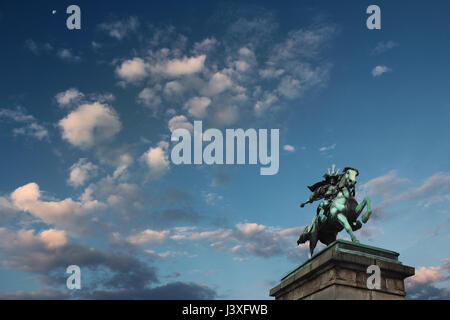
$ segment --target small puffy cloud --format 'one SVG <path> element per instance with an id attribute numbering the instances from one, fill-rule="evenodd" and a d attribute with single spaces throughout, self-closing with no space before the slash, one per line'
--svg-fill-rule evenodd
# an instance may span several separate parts
<path id="1" fill-rule="evenodd" d="M 201 55 L 196 57 L 184 57 L 181 59 L 177 59 L 169 60 L 162 69 L 164 73 L 170 76 L 177 76 L 193 74 L 199 72 L 203 69 L 205 60 L 207 55 Z"/>
<path id="2" fill-rule="evenodd" d="M 58 248 L 63 246 L 67 244 L 68 241 L 66 236 L 66 232 L 61 230 L 49 229 L 41 232 L 39 235 L 40 240 L 46 244 L 47 248 L 52 249 Z"/>
<path id="3" fill-rule="evenodd" d="M 210 193 L 206 193 L 204 196 L 206 204 L 210 205 L 214 205 L 219 201 L 223 200 L 223 196 L 217 194 L 212 192 L 208 192 Z"/>
<path id="4" fill-rule="evenodd" d="M 90 162 L 88 162 L 86 158 L 81 158 L 78 162 L 72 165 L 70 169 L 70 175 L 68 181 L 69 185 L 76 187 L 82 186 L 91 178 L 97 173 L 98 167 Z"/>
<path id="5" fill-rule="evenodd" d="M 24 127 L 18 128 L 13 129 L 14 136 L 15 135 L 21 135 L 32 136 L 40 140 L 42 140 L 47 137 L 48 137 L 48 132 L 46 128 L 45 128 L 41 125 L 35 122 L 33 122 Z"/>
<path id="6" fill-rule="evenodd" d="M 192 241 L 203 241 L 201 240 L 214 241 L 221 240 L 225 239 L 231 235 L 231 230 L 225 229 L 218 229 L 209 231 L 200 231 L 195 227 L 177 227 L 172 230 L 172 235 L 169 237 L 173 240 Z"/>
<path id="7" fill-rule="evenodd" d="M 22 126 L 13 129 L 13 135 L 21 135 L 30 136 L 42 140 L 48 137 L 48 132 L 46 128 L 42 125 L 38 123 L 36 119 L 31 115 L 26 114 L 24 109 L 20 108 L 15 109 L 17 110 L 4 109 L 0 109 L 0 119 L 3 118 L 9 119 L 17 123 L 22 124 Z"/>
<path id="8" fill-rule="evenodd" d="M 110 106 L 95 101 L 94 103 L 81 105 L 58 123 L 62 131 L 63 138 L 73 145 L 82 148 L 87 148 L 92 147 L 95 143 L 103 141 L 110 138 L 120 131 L 121 127 L 121 123 L 117 114 Z"/>
<path id="9" fill-rule="evenodd" d="M 41 193 L 39 187 L 36 183 L 32 182 L 18 188 L 11 193 L 10 197 L 13 204 L 17 209 L 27 212 L 48 224 L 52 224 L 63 229 L 74 228 L 81 230 L 87 226 L 87 221 L 83 219 L 87 213 L 95 210 L 104 208 L 104 204 L 95 200 L 89 199 L 79 202 L 69 198 L 59 201 L 45 201 L 41 200 Z"/>
<path id="10" fill-rule="evenodd" d="M 243 47 L 239 49 L 239 54 L 242 56 L 252 56 L 254 55 L 253 51 L 252 51 L 246 47 Z"/>
<path id="11" fill-rule="evenodd" d="M 238 109 L 234 106 L 222 106 L 221 108 L 217 109 L 216 110 L 213 116 L 213 121 L 214 121 L 216 125 L 220 126 L 229 125 L 235 122 L 238 118 L 239 114 Z"/>
<path id="12" fill-rule="evenodd" d="M 115 70 L 117 75 L 123 80 L 127 82 L 134 82 L 139 81 L 143 79 L 148 76 L 149 72 L 149 65 L 142 59 L 136 56 L 135 58 L 123 61 Z"/>
<path id="13" fill-rule="evenodd" d="M 175 129 L 182 128 L 186 129 L 192 132 L 193 130 L 193 126 L 184 115 L 178 115 L 180 116 L 175 116 L 171 118 L 168 122 L 168 127 L 171 132 L 173 132 Z"/>
<path id="14" fill-rule="evenodd" d="M 41 231 L 39 234 L 35 234 L 35 229 L 27 230 L 21 229 L 15 234 L 9 233 L 9 237 L 10 241 L 9 245 L 15 245 L 19 246 L 23 248 L 26 247 L 31 248 L 35 246 L 43 245 L 45 248 L 50 250 L 59 248 L 65 246 L 68 242 L 67 236 L 65 231 L 61 230 L 51 229 Z"/>
<path id="15" fill-rule="evenodd" d="M 259 71 L 259 75 L 263 78 L 277 78 L 283 74 L 284 74 L 285 71 L 283 69 L 267 68 L 268 69 L 263 69 Z"/>
<path id="16" fill-rule="evenodd" d="M 320 147 L 319 150 L 321 152 L 326 152 L 332 150 L 334 150 L 336 146 L 336 144 L 332 144 L 334 145 Z"/>
<path id="17" fill-rule="evenodd" d="M 88 95 L 89 100 L 91 101 L 95 101 L 103 103 L 115 101 L 115 96 L 111 93 L 105 92 L 107 93 L 92 93 Z"/>
<path id="18" fill-rule="evenodd" d="M 103 23 L 99 25 L 99 28 L 107 33 L 109 36 L 118 40 L 122 40 L 125 37 L 132 32 L 136 31 L 139 26 L 139 22 L 138 18 L 134 17 L 129 17 L 128 19 L 107 23 Z"/>
<path id="19" fill-rule="evenodd" d="M 295 151 L 295 147 L 291 145 L 286 144 L 286 145 L 283 146 L 283 150 L 290 152 L 294 152 Z"/>
<path id="20" fill-rule="evenodd" d="M 157 147 L 150 147 L 149 150 L 142 155 L 142 158 L 149 168 L 150 170 L 149 174 L 151 178 L 155 178 L 159 177 L 165 173 L 169 168 L 169 163 L 167 151 L 168 147 L 168 142 L 160 141 Z"/>
<path id="21" fill-rule="evenodd" d="M 62 49 L 60 49 L 57 53 L 57 55 L 60 59 L 71 62 L 77 62 L 81 60 L 81 58 L 73 53 L 70 49 L 64 48 Z"/>
<path id="22" fill-rule="evenodd" d="M 25 42 L 25 47 L 30 50 L 30 51 L 36 55 L 38 55 L 42 53 L 48 53 L 53 50 L 53 46 L 48 43 L 42 44 L 40 44 L 31 39 L 27 39 Z"/>
<path id="23" fill-rule="evenodd" d="M 80 101 L 84 96 L 84 94 L 77 89 L 75 88 L 71 88 L 67 90 L 56 94 L 55 98 L 57 102 L 60 107 L 66 107 L 72 105 L 72 104 Z"/>
<path id="24" fill-rule="evenodd" d="M 442 270 L 440 266 L 436 266 L 424 267 L 423 266 L 415 270 L 415 275 L 413 276 L 409 279 L 410 283 L 410 284 L 414 284 L 418 283 L 419 284 L 432 283 L 437 281 L 443 278 Z"/>
<path id="25" fill-rule="evenodd" d="M 206 87 L 205 89 L 204 87 L 203 93 L 208 96 L 213 96 L 223 92 L 232 86 L 232 82 L 228 75 L 222 72 L 216 72 L 210 79 Z"/>
<path id="26" fill-rule="evenodd" d="M 130 154 L 126 153 L 119 155 L 119 159 L 118 159 L 116 168 L 113 174 L 113 178 L 116 178 L 123 174 L 126 170 L 133 162 L 134 161 Z"/>
<path id="27" fill-rule="evenodd" d="M 257 233 L 262 231 L 265 230 L 265 226 L 263 225 L 259 225 L 255 223 L 244 223 L 242 224 L 237 224 L 236 226 L 236 230 L 240 233 L 245 236 L 251 236 L 257 234 Z"/>
<path id="28" fill-rule="evenodd" d="M 92 40 L 91 45 L 94 51 L 95 50 L 99 49 L 103 46 L 101 44 L 95 41 L 93 41 Z"/>
<path id="29" fill-rule="evenodd" d="M 151 244 L 160 243 L 164 241 L 169 235 L 169 231 L 167 230 L 163 230 L 159 231 L 155 230 L 147 229 L 143 231 L 133 235 L 130 235 L 127 239 L 128 242 L 138 245 L 139 244 Z"/>
<path id="30" fill-rule="evenodd" d="M 275 95 L 271 93 L 266 93 L 262 98 L 255 103 L 254 107 L 254 111 L 256 115 L 261 115 L 270 107 L 275 103 L 278 101 L 278 97 Z"/>
<path id="31" fill-rule="evenodd" d="M 398 177 L 397 170 L 392 170 L 386 174 L 372 179 L 367 182 L 361 186 L 361 190 L 369 196 L 374 195 L 383 195 L 384 197 L 388 197 L 393 194 L 400 185 L 409 181 L 408 179 Z"/>
<path id="32" fill-rule="evenodd" d="M 290 76 L 287 76 L 283 77 L 278 87 L 278 92 L 279 90 L 280 94 L 289 99 L 292 99 L 296 97 L 300 94 L 301 84 L 299 80 L 294 78 Z"/>
<path id="33" fill-rule="evenodd" d="M 211 99 L 207 97 L 193 97 L 186 102 L 184 106 L 188 111 L 189 113 L 190 114 L 198 118 L 204 118 L 207 114 L 207 108 L 211 103 Z"/>
<path id="34" fill-rule="evenodd" d="M 378 65 L 380 66 L 376 66 L 371 72 L 373 77 L 378 77 L 387 72 L 389 72 L 392 70 L 389 67 L 385 66 Z"/>
<path id="35" fill-rule="evenodd" d="M 139 93 L 138 98 L 138 102 L 142 104 L 155 110 L 156 110 L 161 103 L 161 99 L 154 88 L 145 88 Z"/>
<path id="36" fill-rule="evenodd" d="M 203 41 L 195 43 L 194 46 L 194 52 L 202 53 L 203 52 L 207 52 L 215 48 L 218 43 L 218 41 L 214 38 L 207 38 L 203 40 Z"/>
<path id="37" fill-rule="evenodd" d="M 173 81 L 167 82 L 164 87 L 164 94 L 168 96 L 181 94 L 184 90 L 184 88 L 181 83 L 175 80 Z"/>
<path id="38" fill-rule="evenodd" d="M 250 68 L 250 64 L 245 61 L 241 60 L 238 60 L 234 62 L 234 65 L 237 71 L 244 72 Z"/>
<path id="39" fill-rule="evenodd" d="M 373 49 L 372 54 L 376 55 L 381 54 L 397 46 L 397 45 L 398 44 L 393 41 L 390 40 L 385 42 L 382 41 L 377 43 L 376 47 Z"/>

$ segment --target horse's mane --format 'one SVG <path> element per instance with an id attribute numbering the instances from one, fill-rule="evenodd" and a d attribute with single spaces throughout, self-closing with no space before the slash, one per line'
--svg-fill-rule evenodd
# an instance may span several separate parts
<path id="1" fill-rule="evenodd" d="M 344 173 L 349 170 L 357 171 L 355 172 L 357 173 L 356 176 L 360 175 L 359 174 L 359 172 L 356 168 L 350 167 L 345 167 L 343 171 L 343 173 Z"/>

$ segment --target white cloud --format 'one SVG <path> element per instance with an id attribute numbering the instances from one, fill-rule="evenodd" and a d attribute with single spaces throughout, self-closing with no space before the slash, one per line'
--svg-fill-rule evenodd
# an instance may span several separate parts
<path id="1" fill-rule="evenodd" d="M 150 179 L 157 178 L 164 174 L 169 168 L 169 162 L 167 152 L 168 146 L 168 142 L 160 141 L 157 147 L 150 147 L 149 150 L 142 155 L 142 158 L 150 169 L 149 173 Z"/>
<path id="2" fill-rule="evenodd" d="M 218 126 L 229 125 L 233 123 L 237 120 L 239 113 L 236 107 L 234 106 L 223 106 L 219 108 L 218 108 L 214 114 L 213 119 Z"/>
<path id="3" fill-rule="evenodd" d="M 223 92 L 232 86 L 232 82 L 229 76 L 222 72 L 216 72 L 210 79 L 207 86 L 203 91 L 205 95 L 209 96 L 213 96 Z"/>
<path id="4" fill-rule="evenodd" d="M 7 118 L 19 123 L 23 124 L 23 126 L 13 129 L 13 135 L 22 135 L 31 136 L 40 140 L 48 138 L 49 134 L 47 130 L 43 125 L 39 124 L 35 118 L 31 115 L 26 114 L 24 110 L 20 107 L 15 110 L 5 109 L 0 109 L 0 118 Z"/>
<path id="5" fill-rule="evenodd" d="M 188 111 L 190 114 L 198 118 L 204 118 L 207 114 L 207 108 L 211 103 L 211 99 L 207 97 L 193 97 L 186 102 L 184 106 Z"/>
<path id="6" fill-rule="evenodd" d="M 162 71 L 168 75 L 173 76 L 177 76 L 193 74 L 199 72 L 203 69 L 205 60 L 207 55 L 201 55 L 196 57 L 184 57 L 181 59 L 177 59 L 169 60 L 164 66 Z"/>
<path id="7" fill-rule="evenodd" d="M 146 106 L 151 108 L 156 111 L 156 110 L 161 103 L 161 99 L 157 94 L 156 90 L 153 88 L 145 88 L 139 93 L 138 98 L 138 102 Z"/>
<path id="8" fill-rule="evenodd" d="M 52 224 L 58 227 L 65 229 L 75 228 L 76 229 L 82 229 L 87 222 L 87 221 L 82 218 L 89 212 L 95 210 L 105 208 L 104 204 L 96 200 L 80 201 L 82 202 L 75 201 L 69 198 L 59 201 L 42 201 L 39 186 L 33 182 L 18 188 L 11 193 L 10 197 L 13 204 L 17 209 L 27 212 L 48 224 Z"/>
<path id="9" fill-rule="evenodd" d="M 234 62 L 235 67 L 237 71 L 244 72 L 250 68 L 250 64 L 245 61 L 241 60 L 238 60 Z"/>
<path id="10" fill-rule="evenodd" d="M 424 267 L 423 266 L 415 270 L 415 275 L 411 277 L 408 281 L 409 285 L 418 283 L 419 284 L 432 283 L 437 281 L 443 278 L 444 275 L 442 274 L 440 266 L 436 266 Z"/>
<path id="11" fill-rule="evenodd" d="M 121 125 L 119 118 L 115 111 L 107 105 L 97 102 L 89 104 L 83 104 L 73 111 L 66 117 L 59 121 L 59 125 L 63 131 L 63 138 L 76 147 L 86 148 L 92 147 L 95 143 L 103 141 L 110 138 L 120 131 Z"/>
<path id="12" fill-rule="evenodd" d="M 99 25 L 99 29 L 106 31 L 109 36 L 118 40 L 122 40 L 125 37 L 132 32 L 136 31 L 139 26 L 139 22 L 138 18 L 134 17 L 130 17 L 126 20 L 122 20 L 109 23 L 103 23 Z"/>
<path id="13" fill-rule="evenodd" d="M 179 115 L 171 118 L 168 122 L 168 127 L 171 132 L 173 132 L 175 129 L 182 128 L 186 129 L 192 132 L 193 131 L 193 127 L 192 123 L 190 123 L 184 115 Z"/>
<path id="14" fill-rule="evenodd" d="M 223 196 L 219 195 L 215 193 L 209 192 L 204 195 L 206 204 L 210 205 L 214 205 L 219 201 L 223 200 Z"/>
<path id="15" fill-rule="evenodd" d="M 243 47 L 239 49 L 239 54 L 242 56 L 252 56 L 254 55 L 253 51 L 247 48 L 247 47 Z"/>
<path id="16" fill-rule="evenodd" d="M 73 53 L 70 49 L 64 48 L 62 49 L 61 49 L 57 52 L 57 56 L 63 60 L 64 60 L 72 62 L 77 62 L 81 60 L 81 58 Z"/>
<path id="17" fill-rule="evenodd" d="M 375 216 L 380 217 L 386 207 L 395 203 L 402 201 L 406 201 L 410 202 L 414 201 L 421 206 L 428 207 L 439 202 L 450 201 L 450 195 L 448 195 L 448 190 L 450 186 L 450 172 L 438 172 L 429 177 L 418 187 L 412 188 L 397 194 L 394 193 L 399 185 L 406 182 L 411 182 L 407 179 L 403 178 L 398 178 L 395 171 L 388 172 L 388 174 L 371 180 L 362 186 L 361 190 L 364 192 L 383 195 L 385 198 L 379 205 L 374 208 Z"/>
<path id="18" fill-rule="evenodd" d="M 299 248 L 294 245 L 289 247 L 288 243 L 293 241 L 301 232 L 301 227 L 282 229 L 277 227 L 267 226 L 261 224 L 245 222 L 237 224 L 232 228 L 205 229 L 194 226 L 188 226 L 176 227 L 164 230 L 153 230 L 149 229 L 133 234 L 127 238 L 128 242 L 135 244 L 144 244 L 148 243 L 159 244 L 167 240 L 182 241 L 199 241 L 203 243 L 209 244 L 210 248 L 220 251 L 225 251 L 235 255 L 247 257 L 251 255 L 262 257 L 270 257 L 282 254 L 286 254 L 289 256 L 299 255 Z M 307 245 L 300 247 L 302 253 L 307 252 Z M 148 253 L 154 255 L 154 251 Z"/>
<path id="19" fill-rule="evenodd" d="M 389 67 L 385 66 L 378 65 L 380 66 L 376 66 L 371 72 L 373 77 L 378 77 L 387 72 L 389 72 L 392 70 Z"/>
<path id="20" fill-rule="evenodd" d="M 404 183 L 408 182 L 408 179 L 403 178 L 399 178 L 396 170 L 392 170 L 386 174 L 372 179 L 367 182 L 361 186 L 361 191 L 369 196 L 374 195 L 383 195 L 384 197 L 388 197 L 394 193 L 399 186 Z"/>
<path id="21" fill-rule="evenodd" d="M 132 157 L 128 153 L 124 153 L 119 156 L 118 163 L 116 168 L 113 174 L 113 178 L 116 178 L 122 175 L 125 171 L 133 162 L 134 161 Z"/>
<path id="22" fill-rule="evenodd" d="M 293 152 L 295 151 L 295 147 L 291 145 L 287 145 L 289 144 L 283 146 L 283 148 L 284 150 L 289 152 Z"/>
<path id="23" fill-rule="evenodd" d="M 177 227 L 172 230 L 172 235 L 169 237 L 174 240 L 180 240 L 197 241 L 202 240 L 215 241 L 219 240 L 224 239 L 231 235 L 231 230 L 225 229 L 220 229 L 209 231 L 197 231 L 197 227 Z"/>
<path id="24" fill-rule="evenodd" d="M 71 88 L 67 90 L 56 94 L 55 98 L 57 102 L 60 107 L 66 107 L 75 103 L 79 102 L 84 96 L 84 94 L 77 89 L 75 88 Z"/>
<path id="25" fill-rule="evenodd" d="M 39 44 L 35 42 L 35 41 L 31 39 L 27 39 L 25 42 L 25 47 L 29 49 L 30 51 L 36 55 L 38 55 L 42 53 L 48 53 L 53 50 L 53 46 L 48 43 L 43 44 Z"/>
<path id="26" fill-rule="evenodd" d="M 272 93 L 266 93 L 261 99 L 256 102 L 254 106 L 254 110 L 255 114 L 259 116 L 263 114 L 268 108 L 278 101 L 278 97 Z"/>
<path id="27" fill-rule="evenodd" d="M 294 78 L 290 76 L 286 76 L 284 77 L 283 77 L 278 87 L 278 91 L 284 96 L 287 98 L 292 99 L 296 97 L 300 94 L 301 85 L 299 80 Z"/>
<path id="28" fill-rule="evenodd" d="M 320 152 L 324 152 L 332 150 L 334 150 L 336 146 L 336 144 L 335 144 L 328 146 L 324 146 L 320 148 L 319 149 Z"/>
<path id="29" fill-rule="evenodd" d="M 48 132 L 46 128 L 35 122 L 33 122 L 24 127 L 18 128 L 13 129 L 14 136 L 15 135 L 23 135 L 32 136 L 40 140 L 42 140 L 47 137 L 48 137 Z"/>
<path id="30" fill-rule="evenodd" d="M 135 58 L 123 61 L 120 66 L 116 67 L 116 74 L 122 79 L 127 82 L 134 82 L 139 81 L 143 79 L 148 76 L 149 72 L 149 65 L 142 59 L 136 56 Z"/>
<path id="31" fill-rule="evenodd" d="M 67 244 L 68 241 L 66 236 L 66 232 L 62 230 L 49 229 L 41 232 L 40 232 L 39 236 L 40 240 L 46 244 L 47 248 L 52 249 L 58 248 L 63 246 Z"/>
<path id="32" fill-rule="evenodd" d="M 70 173 L 68 182 L 70 186 L 78 187 L 83 185 L 91 178 L 97 173 L 98 167 L 90 162 L 88 162 L 86 158 L 80 158 L 77 163 L 73 164 L 70 169 Z"/>
<path id="33" fill-rule="evenodd" d="M 151 244 L 160 243 L 166 239 L 168 238 L 169 232 L 168 230 L 157 231 L 157 230 L 146 229 L 146 230 L 130 236 L 127 239 L 127 241 L 133 244 Z"/>
<path id="34" fill-rule="evenodd" d="M 217 46 L 218 42 L 215 38 L 207 38 L 203 40 L 203 41 L 195 43 L 194 46 L 194 51 L 200 53 L 207 52 L 213 49 Z"/>
<path id="35" fill-rule="evenodd" d="M 68 242 L 65 231 L 61 230 L 52 229 L 42 230 L 39 234 L 35 235 L 35 230 L 26 230 L 22 229 L 17 231 L 17 234 L 11 234 L 9 235 L 12 242 L 21 247 L 32 247 L 38 244 L 43 244 L 46 248 L 50 250 L 59 248 L 65 246 Z"/>
<path id="36" fill-rule="evenodd" d="M 166 83 L 164 87 L 164 94 L 169 95 L 167 96 L 174 95 L 178 95 L 184 92 L 184 88 L 179 82 L 175 80 L 176 81 L 171 81 Z"/>
<path id="37" fill-rule="evenodd" d="M 200 231 L 195 227 L 180 227 L 172 229 L 170 238 L 174 240 L 205 241 L 210 242 L 210 247 L 216 250 L 223 251 L 227 251 L 233 254 L 243 256 L 247 256 L 251 255 L 263 257 L 269 257 L 289 252 L 285 249 L 286 245 L 285 241 L 297 236 L 300 232 L 302 228 L 296 228 L 282 229 L 263 225 L 255 223 L 250 223 L 246 222 L 237 224 L 233 229 L 220 229 L 204 231 Z M 298 248 L 293 246 L 297 252 Z"/>
<path id="38" fill-rule="evenodd" d="M 382 42 L 378 42 L 376 46 L 372 52 L 372 54 L 376 55 L 381 54 L 397 46 L 397 45 L 398 44 L 393 41 L 390 40 L 386 42 L 380 41 Z"/>
<path id="39" fill-rule="evenodd" d="M 259 75 L 263 78 L 277 78 L 283 74 L 284 74 L 285 71 L 283 69 L 267 68 L 268 69 L 263 69 L 259 71 Z"/>
<path id="40" fill-rule="evenodd" d="M 245 223 L 241 224 L 237 224 L 236 227 L 237 231 L 241 233 L 246 236 L 251 236 L 255 234 L 264 230 L 265 230 L 265 226 L 263 225 L 259 225 L 255 223 Z"/>

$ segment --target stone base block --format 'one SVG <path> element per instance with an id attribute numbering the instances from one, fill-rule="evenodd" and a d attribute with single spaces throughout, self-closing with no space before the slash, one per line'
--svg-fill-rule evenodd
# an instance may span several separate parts
<path id="1" fill-rule="evenodd" d="M 284 276 L 279 284 L 270 290 L 270 295 L 279 300 L 315 300 L 389 300 L 404 299 L 405 295 L 404 279 L 415 274 L 414 267 L 403 265 L 398 259 L 399 254 L 392 251 L 342 240 L 337 240 L 307 261 Z M 380 271 L 380 289 L 368 289 L 367 280 L 374 273 L 367 270 L 370 265 L 378 266 Z"/>

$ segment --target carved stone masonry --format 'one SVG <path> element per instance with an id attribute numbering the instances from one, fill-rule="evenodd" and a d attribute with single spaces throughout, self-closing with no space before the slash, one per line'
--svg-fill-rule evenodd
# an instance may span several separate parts
<path id="1" fill-rule="evenodd" d="M 398 259 L 399 254 L 392 251 L 342 240 L 337 240 L 307 261 L 284 276 L 279 284 L 270 290 L 270 295 L 279 300 L 297 300 L 301 299 L 328 300 L 393 300 L 404 299 L 405 295 L 404 279 L 415 274 L 414 267 L 403 265 Z M 372 275 L 366 271 L 371 264 L 380 267 L 380 289 L 369 289 L 367 285 L 367 279 Z"/>

